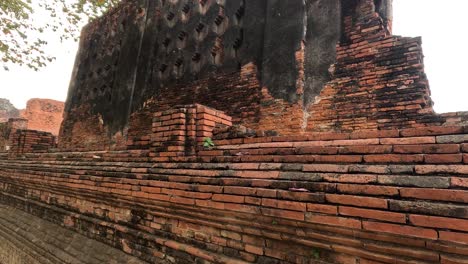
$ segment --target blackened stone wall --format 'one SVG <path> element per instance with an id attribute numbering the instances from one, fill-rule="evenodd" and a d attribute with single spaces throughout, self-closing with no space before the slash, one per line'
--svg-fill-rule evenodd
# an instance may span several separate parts
<path id="1" fill-rule="evenodd" d="M 244 118 L 246 123 L 256 123 L 261 115 L 262 88 L 276 100 L 276 104 L 299 105 L 293 109 L 300 110 L 319 93 L 324 82 L 328 81 L 328 67 L 335 59 L 335 45 L 340 36 L 341 22 L 341 4 L 339 0 L 325 1 L 316 0 L 304 1 L 300 0 L 286 1 L 265 0 L 251 1 L 240 0 L 220 1 L 209 0 L 203 1 L 180 0 L 176 1 L 141 1 L 126 1 L 101 19 L 89 25 L 84 29 L 69 92 L 61 139 L 67 147 L 78 146 L 71 141 L 80 134 L 89 134 L 89 138 L 94 138 L 88 145 L 118 145 L 116 134 L 126 135 L 132 114 L 138 113 L 151 102 L 158 110 L 165 101 L 181 104 L 202 103 L 223 110 L 237 118 Z M 203 82 L 203 98 L 211 98 L 206 102 L 201 102 L 195 95 L 200 92 L 196 82 Z M 182 87 L 190 87 L 183 98 L 170 95 Z M 253 65 L 250 76 L 240 75 L 247 65 Z M 295 125 L 284 126 L 291 130 L 300 128 L 299 120 L 294 120 Z M 243 100 L 250 109 L 239 110 L 238 102 Z M 298 60 L 297 52 L 306 53 L 305 60 Z M 90 121 L 85 125 L 79 124 L 85 120 Z M 82 128 L 91 126 L 98 129 Z"/>

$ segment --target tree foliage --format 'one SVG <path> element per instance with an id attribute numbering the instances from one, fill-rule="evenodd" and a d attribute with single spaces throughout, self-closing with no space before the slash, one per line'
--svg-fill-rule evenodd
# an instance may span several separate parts
<path id="1" fill-rule="evenodd" d="M 55 59 L 44 50 L 47 45 L 47 40 L 51 35 L 56 37 L 63 41 L 70 39 L 78 40 L 80 29 L 85 23 L 98 17 L 104 12 L 117 4 L 121 0 L 0 0 L 0 63 L 6 71 L 9 65 L 15 64 L 28 67 L 32 69 L 37 70 Z"/>

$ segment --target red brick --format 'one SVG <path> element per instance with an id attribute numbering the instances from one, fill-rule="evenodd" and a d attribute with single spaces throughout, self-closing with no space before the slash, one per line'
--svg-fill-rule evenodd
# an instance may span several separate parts
<path id="1" fill-rule="evenodd" d="M 426 127 L 418 128 L 404 129 L 400 131 L 400 134 L 405 137 L 424 136 L 444 135 L 457 134 L 463 133 L 463 127 L 448 127 L 436 126 L 434 127 Z"/>
<path id="2" fill-rule="evenodd" d="M 439 252 L 450 253 L 454 254 L 467 255 L 468 257 L 468 247 L 465 245 L 449 243 L 440 240 L 440 236 L 437 242 L 428 241 L 426 245 L 426 248 L 435 252 Z"/>
<path id="3" fill-rule="evenodd" d="M 170 200 L 170 196 L 161 194 L 157 194 L 149 193 L 148 196 L 149 199 L 153 199 L 157 200 L 168 201 Z"/>
<path id="4" fill-rule="evenodd" d="M 464 152 L 468 153 L 468 143 L 463 143 L 462 145 L 461 143 L 461 148 L 462 152 Z"/>
<path id="5" fill-rule="evenodd" d="M 245 251 L 251 253 L 258 255 L 263 255 L 264 251 L 262 247 L 255 246 L 247 244 L 245 246 Z"/>
<path id="6" fill-rule="evenodd" d="M 321 156 L 316 156 L 314 160 L 316 162 L 339 163 L 361 163 L 362 161 L 362 156 L 360 155 L 319 155 Z"/>
<path id="7" fill-rule="evenodd" d="M 426 244 L 426 241 L 422 239 L 405 236 L 395 236 L 395 235 L 382 232 L 369 232 L 367 230 L 363 231 L 356 231 L 351 234 L 357 239 L 364 240 L 372 240 L 376 241 L 389 242 L 389 243 L 402 245 L 415 247 L 424 248 Z M 372 222 L 377 222 L 376 220 Z M 364 219 L 363 222 L 366 222 Z M 390 224 L 392 223 L 387 223 Z"/>
<path id="8" fill-rule="evenodd" d="M 264 180 L 258 179 L 255 179 L 251 180 L 251 186 L 255 188 L 265 188 L 270 187 L 273 183 L 273 181 L 269 179 L 262 179 Z M 237 181 L 237 179 L 233 178 L 235 179 L 224 179 L 223 182 L 228 185 L 234 185 L 241 184 L 245 181 Z M 232 183 L 234 184 L 231 184 Z"/>
<path id="9" fill-rule="evenodd" d="M 468 233 L 463 233 L 444 231 L 439 231 L 439 240 L 452 242 L 460 244 L 464 244 L 468 245 Z"/>
<path id="10" fill-rule="evenodd" d="M 234 176 L 245 178 L 252 178 L 271 179 L 278 178 L 278 177 L 280 173 L 279 171 L 236 171 L 234 174 Z"/>
<path id="11" fill-rule="evenodd" d="M 468 220 L 442 217 L 429 216 L 417 215 L 410 215 L 409 219 L 412 224 L 425 227 L 457 230 L 461 231 L 468 232 Z"/>
<path id="12" fill-rule="evenodd" d="M 298 135 L 300 136 L 294 135 L 290 135 L 292 136 L 276 136 L 271 138 L 271 141 L 274 142 L 285 142 L 285 141 L 289 142 L 306 141 L 308 140 L 308 136 L 306 135 Z"/>
<path id="13" fill-rule="evenodd" d="M 146 187 L 142 186 L 141 189 L 141 191 L 149 193 L 161 193 L 161 188 Z"/>
<path id="14" fill-rule="evenodd" d="M 178 197 L 174 197 L 174 196 L 170 198 L 170 202 L 178 203 L 182 204 L 191 205 L 195 205 L 195 200 L 190 198 Z"/>
<path id="15" fill-rule="evenodd" d="M 242 259 L 250 263 L 256 262 L 255 261 L 257 257 L 256 256 L 256 255 L 241 251 L 239 253 Z"/>
<path id="16" fill-rule="evenodd" d="M 196 190 L 202 192 L 219 193 L 221 193 L 223 189 L 223 187 L 219 186 L 200 185 L 199 185 L 195 186 Z"/>
<path id="17" fill-rule="evenodd" d="M 375 222 L 363 221 L 363 229 L 371 231 L 381 232 L 399 235 L 406 236 L 416 237 L 428 239 L 437 239 L 438 236 L 436 231 L 432 229 L 429 229 L 404 225 L 389 224 L 387 223 Z"/>
<path id="18" fill-rule="evenodd" d="M 400 188 L 395 187 L 383 186 L 367 185 L 345 184 L 338 184 L 337 187 L 339 192 L 344 193 L 357 194 L 361 194 L 379 196 L 398 196 Z"/>
<path id="19" fill-rule="evenodd" d="M 352 140 L 335 140 L 330 143 L 331 145 L 336 146 L 347 146 L 366 145 L 377 145 L 380 143 L 379 139 L 356 139 Z"/>
<path id="20" fill-rule="evenodd" d="M 332 182 L 349 183 L 373 183 L 377 182 L 377 175 L 357 174 L 324 174 L 322 178 L 326 181 Z"/>
<path id="21" fill-rule="evenodd" d="M 259 163 L 235 163 L 233 164 L 229 164 L 229 168 L 235 170 L 258 170 L 260 165 Z"/>
<path id="22" fill-rule="evenodd" d="M 383 245 L 376 243 L 370 243 L 365 245 L 366 249 L 372 252 L 379 251 L 388 254 L 396 255 L 402 257 L 406 257 L 415 258 L 415 259 L 428 261 L 433 263 L 439 261 L 439 253 L 426 250 L 420 250 L 406 247 L 389 245 Z M 401 260 L 401 262 L 398 261 L 394 264 L 405 264 L 409 263 L 405 260 Z"/>
<path id="23" fill-rule="evenodd" d="M 457 163 L 461 163 L 463 159 L 462 154 L 435 154 L 431 155 L 427 154 L 424 157 L 424 159 L 425 163 L 436 164 L 446 164 Z"/>
<path id="24" fill-rule="evenodd" d="M 468 178 L 451 177 L 451 186 L 456 187 L 468 188 Z"/>
<path id="25" fill-rule="evenodd" d="M 380 220 L 388 222 L 402 223 L 406 223 L 406 215 L 401 213 L 396 213 L 384 211 L 366 209 L 350 207 L 339 206 L 339 213 L 340 215 L 349 216 L 372 219 Z"/>
<path id="26" fill-rule="evenodd" d="M 224 193 L 229 194 L 246 195 L 251 196 L 255 195 L 257 190 L 255 188 L 241 187 L 225 186 L 224 189 Z"/>
<path id="27" fill-rule="evenodd" d="M 130 194 L 134 197 L 147 198 L 148 198 L 148 193 L 135 191 Z"/>
<path id="28" fill-rule="evenodd" d="M 355 131 L 350 134 L 350 138 L 353 139 L 372 138 L 383 138 L 381 137 L 388 138 L 399 137 L 399 131 L 395 129 L 391 129 L 393 130 L 389 130 L 369 131 Z"/>
<path id="29" fill-rule="evenodd" d="M 400 194 L 402 197 L 422 199 L 430 200 L 443 201 L 447 201 L 463 203 L 468 203 L 468 191 L 461 190 L 439 189 L 434 189 L 424 188 L 426 189 L 418 188 L 404 188 L 400 190 Z"/>
<path id="30" fill-rule="evenodd" d="M 224 238 L 219 237 L 215 236 L 211 236 L 210 238 L 210 242 L 216 244 L 216 245 L 225 246 L 227 245 L 227 240 Z"/>
<path id="31" fill-rule="evenodd" d="M 385 209 L 389 207 L 388 206 L 387 200 L 383 199 L 375 198 L 371 197 L 353 196 L 349 195 L 327 194 L 326 193 L 326 198 L 328 202 L 332 203 L 350 205 L 365 207 L 376 208 L 381 208 Z"/>
<path id="32" fill-rule="evenodd" d="M 265 248 L 265 255 L 271 257 L 282 260 L 286 258 L 286 253 L 283 252 L 279 250 L 275 249 L 273 249 Z"/>
<path id="33" fill-rule="evenodd" d="M 349 139 L 350 135 L 348 133 L 344 133 L 326 132 L 322 132 L 318 133 L 314 133 L 309 136 L 309 140 L 344 140 Z"/>
<path id="34" fill-rule="evenodd" d="M 338 208 L 339 207 L 330 205 L 316 204 L 308 203 L 307 206 L 307 211 L 314 212 L 322 213 L 327 214 L 337 215 L 338 213 Z"/>
<path id="35" fill-rule="evenodd" d="M 312 147 L 306 147 L 298 148 L 296 151 L 296 153 L 301 155 L 306 154 L 330 154 L 328 155 L 337 154 L 338 152 L 338 148 L 336 147 L 325 147 L 316 146 Z"/>
<path id="36" fill-rule="evenodd" d="M 468 134 L 462 134 L 460 135 L 456 135 L 438 136 L 436 137 L 437 143 L 468 143 Z"/>
<path id="37" fill-rule="evenodd" d="M 215 201 L 219 201 L 233 203 L 244 203 L 244 196 L 229 195 L 221 194 L 214 194 L 212 198 Z"/>
<path id="38" fill-rule="evenodd" d="M 347 165 L 341 165 L 323 164 L 307 164 L 303 166 L 303 171 L 306 172 L 348 172 L 349 166 Z"/>
<path id="39" fill-rule="evenodd" d="M 342 217 L 332 216 L 320 215 L 311 213 L 307 213 L 306 216 L 305 221 L 308 222 L 326 225 L 330 225 L 335 226 L 352 228 L 357 229 L 361 229 L 361 221 L 356 219 Z"/>
<path id="40" fill-rule="evenodd" d="M 290 142 L 273 142 L 271 143 L 262 143 L 246 145 L 243 145 L 242 148 L 289 148 L 293 147 L 294 143 Z"/>
<path id="41" fill-rule="evenodd" d="M 255 207 L 248 205 L 232 203 L 225 203 L 224 205 L 224 209 L 227 210 L 239 212 L 254 214 L 259 214 L 259 211 L 257 207 Z"/>
<path id="42" fill-rule="evenodd" d="M 224 155 L 224 151 L 220 150 L 211 150 L 209 151 L 200 151 L 199 150 L 198 155 L 203 156 L 222 156 Z M 185 150 L 183 146 L 181 151 Z"/>
<path id="43" fill-rule="evenodd" d="M 131 171 L 133 173 L 147 173 L 148 169 L 146 168 L 132 168 Z"/>
<path id="44" fill-rule="evenodd" d="M 266 208 L 262 208 L 260 209 L 263 215 L 276 217 L 288 219 L 304 221 L 304 213 L 302 212 L 293 211 L 283 210 L 274 209 Z"/>
<path id="45" fill-rule="evenodd" d="M 440 173 L 447 174 L 457 174 L 468 175 L 468 165 L 418 165 L 414 167 L 417 174 L 436 174 Z"/>
<path id="46" fill-rule="evenodd" d="M 280 170 L 283 166 L 283 164 L 279 163 L 261 163 L 259 169 L 262 170 Z"/>
<path id="47" fill-rule="evenodd" d="M 245 203 L 249 204 L 260 205 L 261 205 L 261 198 L 249 197 L 245 197 Z"/>
<path id="48" fill-rule="evenodd" d="M 468 263 L 468 258 L 466 257 L 459 257 L 448 255 L 442 255 L 441 253 L 441 257 L 440 262 L 442 264 L 459 264 Z"/>
<path id="49" fill-rule="evenodd" d="M 323 193 L 313 192 L 308 192 L 288 191 L 278 190 L 277 193 L 277 198 L 285 200 L 301 201 L 312 202 L 323 202 L 324 200 L 324 195 Z"/>
<path id="50" fill-rule="evenodd" d="M 435 144 L 436 142 L 435 137 L 413 137 L 409 138 L 384 138 L 380 139 L 380 144 L 385 145 L 403 145 L 422 144 Z"/>
<path id="51" fill-rule="evenodd" d="M 339 151 L 340 154 L 378 154 L 391 153 L 392 151 L 392 146 L 380 145 L 368 145 L 364 146 L 349 146 L 340 148 Z"/>
<path id="52" fill-rule="evenodd" d="M 346 246 L 337 245 L 333 245 L 333 250 L 339 252 L 344 253 L 348 255 L 354 256 L 358 256 L 360 260 L 359 261 L 360 264 L 374 264 L 391 263 L 395 263 L 395 261 L 394 257 L 392 257 L 380 254 L 374 252 L 370 252 L 367 250 L 363 250 Z M 351 263 L 353 262 L 348 262 Z"/>
<path id="53" fill-rule="evenodd" d="M 233 239 L 234 240 L 240 241 L 242 240 L 242 236 L 238 233 L 230 231 L 222 230 L 221 232 L 221 236 L 225 238 Z"/>
<path id="54" fill-rule="evenodd" d="M 386 174 L 390 172 L 390 170 L 388 166 L 384 165 L 350 165 L 349 170 L 350 173 L 369 173 L 382 174 Z"/>
<path id="55" fill-rule="evenodd" d="M 463 154 L 463 162 L 464 164 L 468 164 L 468 154 Z"/>
<path id="56" fill-rule="evenodd" d="M 301 211 L 305 212 L 306 210 L 306 203 L 297 202 L 289 201 L 285 201 L 273 199 L 267 199 L 263 198 L 262 201 L 262 206 L 272 207 L 276 208 L 292 210 L 297 211 Z"/>
<path id="57" fill-rule="evenodd" d="M 425 144 L 421 145 L 397 145 L 393 146 L 393 153 L 414 154 L 444 154 L 459 153 L 460 149 L 460 146 L 456 144 Z"/>
<path id="58" fill-rule="evenodd" d="M 254 236 L 248 235 L 242 235 L 242 240 L 244 243 L 259 246 L 265 246 L 265 239 L 261 237 Z"/>
<path id="59" fill-rule="evenodd" d="M 388 154 L 384 155 L 365 155 L 363 160 L 367 163 L 419 163 L 423 162 L 425 156 L 421 155 L 408 155 L 400 154 L 402 155 L 392 154 Z"/>
<path id="60" fill-rule="evenodd" d="M 276 198 L 277 196 L 277 190 L 271 189 L 257 189 L 257 196 L 264 197 L 272 198 Z"/>

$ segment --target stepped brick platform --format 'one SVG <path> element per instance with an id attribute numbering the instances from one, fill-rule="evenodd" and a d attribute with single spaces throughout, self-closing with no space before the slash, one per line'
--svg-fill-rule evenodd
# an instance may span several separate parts
<path id="1" fill-rule="evenodd" d="M 18 154 L 23 153 L 31 153 L 46 152 L 50 149 L 56 147 L 56 137 L 51 134 L 52 133 L 33 130 L 17 130 L 12 132 L 9 137 L 10 153 L 14 153 Z"/>
<path id="2" fill-rule="evenodd" d="M 30 138 L 31 147 L 0 153 L 0 204 L 24 211 L 51 224 L 87 236 L 81 243 L 101 242 L 148 263 L 256 263 L 260 264 L 313 263 L 353 264 L 468 263 L 468 113 L 435 114 L 433 110 L 428 81 L 424 72 L 421 39 L 392 36 L 391 0 L 299 0 L 277 1 L 266 0 L 192 1 L 185 0 L 155 1 L 125 1 L 84 29 L 70 87 L 57 146 Z M 20 252 L 9 234 L 1 250 Z M 33 141 L 43 147 L 36 150 Z"/>
<path id="3" fill-rule="evenodd" d="M 350 133 L 314 133 L 304 136 L 241 138 L 215 141 L 215 149 L 198 151 L 197 155 L 154 157 L 152 150 L 133 150 L 109 152 L 64 152 L 36 154 L 25 154 L 19 158 L 5 158 L 0 161 L 1 203 L 27 210 L 33 214 L 45 216 L 51 221 L 118 248 L 151 263 L 164 263 L 172 258 L 190 262 L 204 261 L 216 263 L 302 263 L 316 259 L 331 263 L 463 263 L 468 261 L 468 180 L 468 127 L 461 126 L 377 131 L 361 131 Z"/>

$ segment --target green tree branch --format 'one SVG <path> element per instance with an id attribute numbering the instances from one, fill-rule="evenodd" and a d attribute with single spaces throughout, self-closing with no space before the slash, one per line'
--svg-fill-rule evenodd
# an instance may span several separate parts
<path id="1" fill-rule="evenodd" d="M 121 1 L 119 0 L 33 0 L 0 0 L 0 65 L 7 71 L 9 66 L 14 64 L 28 67 L 35 70 L 38 70 L 54 60 L 55 58 L 45 52 L 47 35 L 53 33 L 57 35 L 61 41 L 72 39 L 76 41 L 78 39 L 81 28 L 85 23 L 98 17 Z M 38 21 L 34 15 L 38 13 L 47 18 L 42 21 Z"/>

